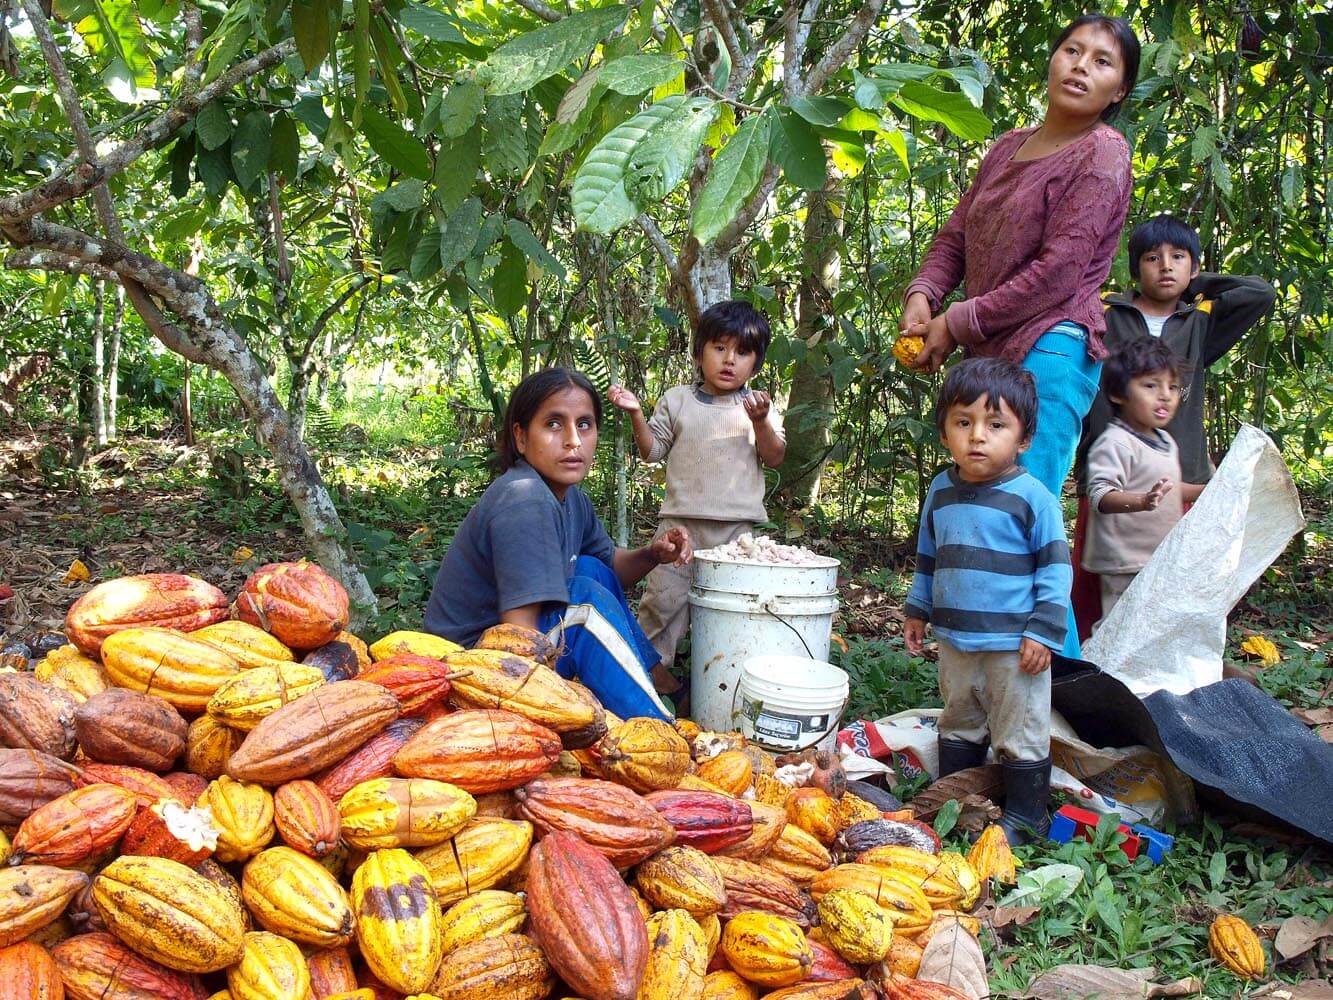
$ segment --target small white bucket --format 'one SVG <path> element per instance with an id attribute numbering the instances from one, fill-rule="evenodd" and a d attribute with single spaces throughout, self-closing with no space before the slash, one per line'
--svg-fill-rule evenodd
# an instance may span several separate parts
<path id="1" fill-rule="evenodd" d="M 744 736 L 771 750 L 798 751 L 810 748 L 832 751 L 842 713 L 847 703 L 849 691 L 848 674 L 829 663 L 800 656 L 763 655 L 749 658 L 744 662 L 736 694 L 740 727 Z"/>

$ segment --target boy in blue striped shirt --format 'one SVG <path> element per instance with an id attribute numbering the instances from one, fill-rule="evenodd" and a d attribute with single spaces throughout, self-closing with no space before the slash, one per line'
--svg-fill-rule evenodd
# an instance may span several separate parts
<path id="1" fill-rule="evenodd" d="M 1011 844 L 1025 843 L 1030 832 L 1043 837 L 1049 829 L 1050 652 L 1062 649 L 1072 573 L 1060 504 L 1048 489 L 1016 463 L 1036 431 L 1037 399 L 1032 374 L 1000 358 L 973 358 L 954 366 L 945 381 L 936 404 L 936 424 L 956 464 L 935 477 L 926 499 L 918 532 L 918 563 L 907 603 L 904 636 L 909 653 L 920 656 L 927 622 L 932 623 L 939 648 L 939 679 L 945 707 L 939 719 L 940 777 L 984 762 L 989 743 L 1003 769 L 1007 803 L 1001 824 Z"/>

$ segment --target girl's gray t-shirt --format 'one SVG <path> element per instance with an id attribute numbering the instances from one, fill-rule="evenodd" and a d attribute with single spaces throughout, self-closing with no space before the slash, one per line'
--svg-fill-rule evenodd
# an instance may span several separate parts
<path id="1" fill-rule="evenodd" d="M 568 604 L 568 583 L 579 555 L 590 555 L 612 566 L 615 547 L 586 494 L 578 487 L 569 487 L 563 500 L 558 499 L 537 472 L 522 460 L 492 483 L 465 518 L 441 562 L 424 617 L 424 630 L 468 647 L 474 644 L 485 629 L 498 623 L 501 612 L 530 604 Z"/>

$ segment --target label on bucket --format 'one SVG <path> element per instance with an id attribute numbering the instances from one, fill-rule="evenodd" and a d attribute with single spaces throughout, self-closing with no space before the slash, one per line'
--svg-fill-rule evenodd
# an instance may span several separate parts
<path id="1" fill-rule="evenodd" d="M 830 714 L 803 715 L 780 712 L 765 706 L 763 702 L 744 698 L 742 702 L 742 713 L 750 719 L 757 737 L 784 742 L 799 743 L 805 734 L 823 734 L 830 728 Z"/>

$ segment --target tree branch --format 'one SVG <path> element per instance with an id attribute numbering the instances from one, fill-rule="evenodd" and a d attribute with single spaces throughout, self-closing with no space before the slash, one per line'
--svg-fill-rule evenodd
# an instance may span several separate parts
<path id="1" fill-rule="evenodd" d="M 783 59 L 784 95 L 788 102 L 801 94 L 800 75 L 812 25 L 820 5 L 820 0 L 806 0 L 798 15 L 793 9 L 785 26 L 784 33 L 784 54 Z"/>
<path id="2" fill-rule="evenodd" d="M 562 19 L 564 15 L 540 0 L 516 0 L 520 5 L 541 19 L 548 22 L 553 23 Z"/>
<path id="3" fill-rule="evenodd" d="M 120 284 L 121 276 L 112 269 L 101 264 L 92 263 L 76 257 L 51 251 L 25 249 L 11 252 L 5 259 L 4 264 L 7 269 L 19 271 L 29 270 L 58 271 L 77 276 L 87 276 L 95 280 Z"/>
<path id="4" fill-rule="evenodd" d="M 804 94 L 815 95 L 828 80 L 842 68 L 864 39 L 877 18 L 883 6 L 884 0 L 866 0 L 865 5 L 842 34 L 829 48 L 804 81 Z"/>
<path id="5" fill-rule="evenodd" d="M 635 221 L 662 258 L 668 271 L 674 276 L 678 266 L 678 260 L 668 241 L 654 220 L 645 213 L 640 213 Z"/>
<path id="6" fill-rule="evenodd" d="M 759 215 L 776 185 L 780 171 L 776 165 L 770 163 L 766 168 L 756 191 L 738 213 L 714 240 L 714 246 L 720 251 L 729 251 L 737 245 L 746 231 Z"/>
<path id="7" fill-rule="evenodd" d="M 311 328 L 301 359 L 303 369 L 308 362 L 314 345 L 322 335 L 326 326 L 350 299 L 354 295 L 372 281 L 370 274 L 360 273 L 342 293 L 319 314 Z"/>
<path id="8" fill-rule="evenodd" d="M 717 30 L 730 57 L 733 67 L 741 63 L 744 57 L 744 51 L 741 47 L 740 41 L 734 25 L 724 6 L 724 0 L 701 0 L 701 5 L 707 12 L 709 19 Z"/>

